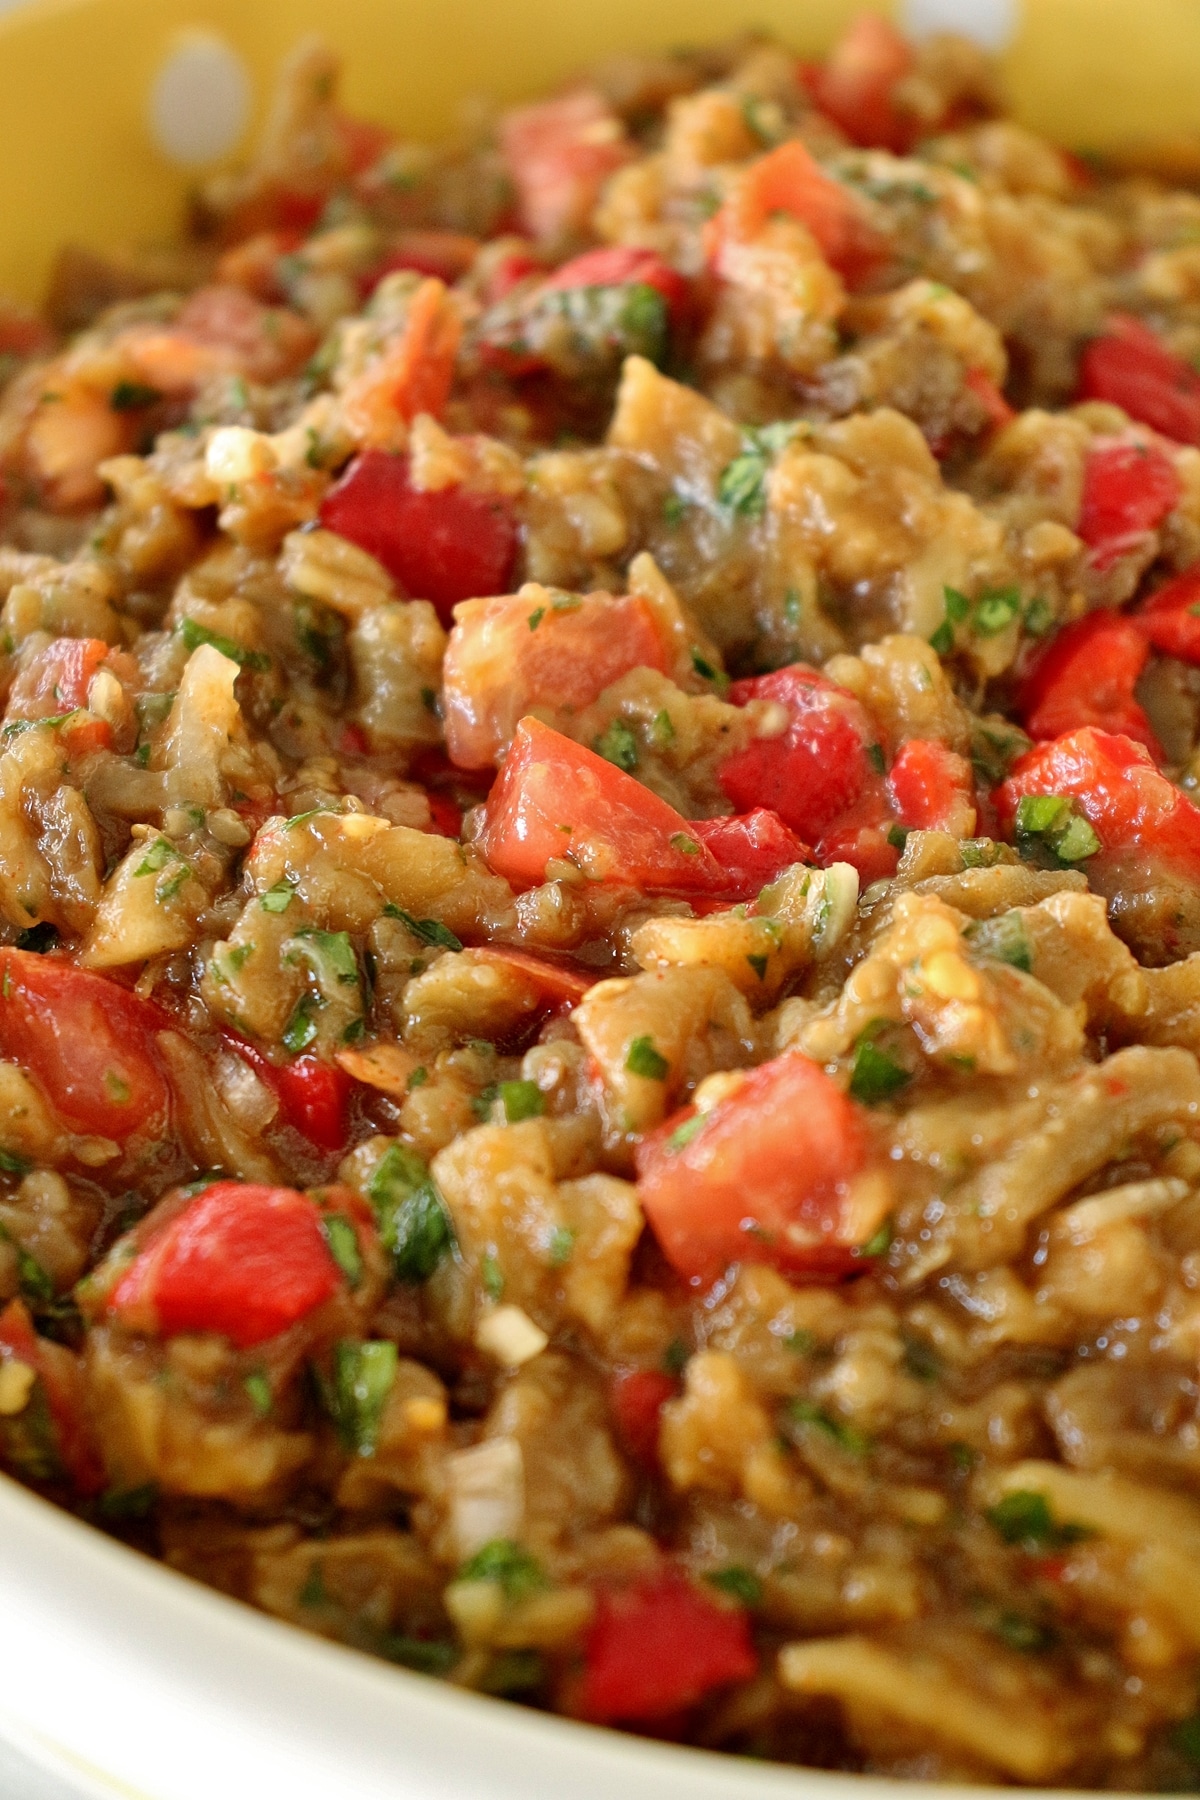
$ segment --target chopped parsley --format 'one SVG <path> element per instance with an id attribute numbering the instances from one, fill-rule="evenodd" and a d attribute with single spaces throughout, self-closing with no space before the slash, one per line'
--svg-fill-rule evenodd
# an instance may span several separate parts
<path id="1" fill-rule="evenodd" d="M 625 1061 L 626 1071 L 642 1078 L 663 1081 L 667 1078 L 670 1068 L 669 1062 L 656 1048 L 651 1037 L 647 1035 L 635 1038 L 630 1044 Z"/>
<path id="2" fill-rule="evenodd" d="M 357 1234 L 351 1222 L 342 1215 L 334 1214 L 321 1219 L 321 1229 L 331 1255 L 346 1279 L 351 1290 L 357 1289 L 361 1283 L 363 1272 L 362 1256 Z"/>
<path id="3" fill-rule="evenodd" d="M 1020 1546 L 1032 1555 L 1077 1542 L 1089 1535 L 1087 1529 L 1074 1525 L 1060 1526 L 1055 1520 L 1045 1495 L 1031 1490 L 1017 1489 L 1007 1494 L 985 1514 L 993 1528 L 1006 1543 Z"/>
<path id="4" fill-rule="evenodd" d="M 908 1085 L 913 1078 L 911 1072 L 879 1046 L 875 1039 L 884 1025 L 878 1022 L 866 1028 L 856 1041 L 850 1079 L 850 1092 L 853 1098 L 868 1106 L 878 1104 L 890 1098 Z"/>
<path id="5" fill-rule="evenodd" d="M 272 659 L 264 653 L 248 650 L 231 639 L 211 630 L 192 618 L 184 618 L 178 628 L 185 647 L 191 652 L 202 646 L 210 646 L 242 668 L 262 672 L 270 668 Z"/>
<path id="6" fill-rule="evenodd" d="M 399 920 L 413 936 L 423 943 L 455 952 L 461 951 L 463 947 L 461 940 L 446 926 L 438 920 L 429 918 L 418 919 L 390 901 L 384 908 L 384 916 Z"/>
<path id="7" fill-rule="evenodd" d="M 1020 912 L 1014 909 L 993 919 L 977 921 L 967 927 L 965 934 L 973 950 L 979 955 L 1003 962 L 1025 973 L 1031 973 L 1033 966 L 1033 951 Z"/>
<path id="8" fill-rule="evenodd" d="M 326 1395 L 327 1404 L 345 1446 L 357 1456 L 370 1457 L 376 1452 L 384 1408 L 395 1379 L 398 1361 L 396 1344 L 383 1340 L 342 1340 L 334 1347 L 332 1380 L 327 1384 Z"/>
<path id="9" fill-rule="evenodd" d="M 740 1565 L 731 1565 L 724 1568 L 707 1572 L 704 1578 L 711 1586 L 735 1599 L 745 1607 L 752 1608 L 758 1605 L 762 1598 L 762 1582 L 750 1569 Z"/>
<path id="10" fill-rule="evenodd" d="M 510 1539 L 500 1538 L 487 1543 L 461 1566 L 457 1578 L 466 1581 L 493 1581 L 499 1584 L 509 1600 L 518 1600 L 545 1589 L 549 1583 L 540 1563 L 525 1549 Z"/>
<path id="11" fill-rule="evenodd" d="M 624 720 L 617 718 L 612 721 L 603 733 L 594 739 L 592 747 L 599 755 L 625 772 L 631 773 L 638 767 L 639 759 L 638 743 L 635 734 Z"/>
<path id="12" fill-rule="evenodd" d="M 497 1094 L 507 1123 L 512 1124 L 545 1114 L 545 1097 L 535 1082 L 527 1080 L 510 1080 L 497 1083 Z"/>
<path id="13" fill-rule="evenodd" d="M 418 1285 L 428 1280 L 444 1257 L 454 1249 L 455 1241 L 450 1215 L 425 1161 L 413 1150 L 399 1142 L 391 1144 L 377 1165 L 367 1185 L 367 1196 L 374 1209 L 384 1247 L 390 1251 L 397 1280 L 409 1285 Z"/>

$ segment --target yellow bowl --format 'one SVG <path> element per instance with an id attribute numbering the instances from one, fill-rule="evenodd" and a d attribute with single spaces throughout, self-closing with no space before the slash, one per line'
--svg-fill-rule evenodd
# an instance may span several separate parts
<path id="1" fill-rule="evenodd" d="M 168 236 L 179 220 L 188 177 L 157 145 L 148 121 L 155 80 L 197 27 L 224 43 L 245 68 L 251 122 L 280 56 L 302 32 L 321 31 L 345 53 L 346 96 L 351 108 L 421 136 L 440 130 L 463 94 L 488 93 L 507 99 L 534 92 L 597 54 L 705 39 L 754 24 L 774 29 L 804 52 L 820 50 L 865 0 L 657 0 L 652 12 L 639 0 L 358 0 L 333 8 L 324 0 L 145 0 L 43 0 L 0 18 L 0 113 L 6 136 L 0 163 L 0 290 L 31 301 L 40 295 L 55 248 L 67 237 L 102 244 Z M 1153 139 L 1181 139 L 1200 148 L 1200 4 L 1192 0 L 871 0 L 904 20 L 971 20 L 994 41 L 1005 40 L 1005 71 L 1018 116 L 1079 148 L 1104 148 Z"/>
<path id="2" fill-rule="evenodd" d="M 913 1800 L 913 1785 L 758 1766 L 592 1730 L 426 1682 L 260 1617 L 111 1542 L 0 1476 L 0 1728 L 72 1773 L 87 1793 L 147 1800 L 211 1800 L 219 1794 L 326 1800 L 636 1800 Z M 102 246 L 167 238 L 178 228 L 190 178 L 220 152 L 236 156 L 253 130 L 275 64 L 301 32 L 322 31 L 346 57 L 348 105 L 417 136 L 438 132 L 464 94 L 487 92 L 505 100 L 536 91 L 597 54 L 710 38 L 754 23 L 774 29 L 803 53 L 822 49 L 863 0 L 658 0 L 651 15 L 642 0 L 356 0 L 203 0 L 47 0 L 0 16 L 0 290 L 31 301 L 41 295 L 55 250 L 67 238 Z M 1018 117 L 1082 149 L 1172 142 L 1177 161 L 1200 169 L 1200 0 L 876 0 L 903 20 L 970 23 L 1004 47 L 1005 72 Z M 200 118 L 202 140 L 191 170 L 163 149 L 162 138 L 181 144 Z M 936 1800 L 978 1800 L 984 1790 L 941 1788 Z"/>

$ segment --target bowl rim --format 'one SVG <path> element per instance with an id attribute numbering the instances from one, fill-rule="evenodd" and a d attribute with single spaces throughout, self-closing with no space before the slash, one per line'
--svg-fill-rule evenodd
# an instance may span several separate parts
<path id="1" fill-rule="evenodd" d="M 615 1791 L 629 1800 L 761 1800 L 806 1794 L 825 1800 L 903 1800 L 931 1784 L 760 1763 L 720 1752 L 670 1744 L 563 1718 L 455 1687 L 307 1632 L 208 1587 L 106 1534 L 10 1479 L 0 1475 L 0 1587 L 12 1625 L 0 1643 L 0 1704 L 33 1738 L 69 1763 L 145 1800 L 209 1800 L 222 1789 L 248 1793 L 247 1767 L 259 1773 L 263 1793 L 286 1792 L 294 1800 L 474 1800 L 610 1800 Z M 943 1800 L 977 1800 L 1011 1789 L 936 1785 Z M 137 1732 L 121 1726 L 133 1690 L 143 1696 Z"/>

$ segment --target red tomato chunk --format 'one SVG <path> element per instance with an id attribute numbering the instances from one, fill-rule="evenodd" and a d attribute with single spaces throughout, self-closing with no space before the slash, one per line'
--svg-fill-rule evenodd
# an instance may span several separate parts
<path id="1" fill-rule="evenodd" d="M 905 828 L 925 830 L 948 830 L 959 836 L 971 836 L 975 827 L 974 784 L 970 762 L 937 740 L 914 739 L 905 744 L 894 761 L 888 779 L 888 788 L 895 811 Z"/>
<path id="2" fill-rule="evenodd" d="M 1200 445 L 1200 375 L 1166 347 L 1160 338 L 1137 318 L 1120 313 L 1109 319 L 1105 332 L 1085 347 L 1080 364 L 1079 398 L 1106 401 L 1123 409 L 1128 415 L 1179 442 Z"/>
<path id="3" fill-rule="evenodd" d="M 1105 611 L 1087 616 L 1061 630 L 1039 660 L 1020 691 L 1018 708 L 1030 736 L 1037 740 L 1054 739 L 1085 725 L 1132 739 L 1145 746 L 1160 763 L 1166 757 L 1133 690 L 1150 656 L 1146 636 L 1132 620 Z"/>
<path id="4" fill-rule="evenodd" d="M 612 1382 L 610 1398 L 619 1437 L 624 1447 L 637 1463 L 647 1470 L 658 1467 L 658 1436 L 662 1407 L 679 1393 L 679 1382 L 659 1370 L 632 1370 L 617 1375 Z"/>
<path id="5" fill-rule="evenodd" d="M 154 1034 L 165 1022 L 158 1010 L 102 975 L 80 969 L 61 959 L 13 949 L 0 950 L 0 1055 L 23 1066 L 40 1084 L 55 1110 L 70 1129 L 123 1141 L 135 1133 L 159 1131 L 166 1125 L 170 1092 L 155 1052 Z"/>
<path id="6" fill-rule="evenodd" d="M 902 154 L 910 148 L 921 130 L 921 121 L 897 108 L 891 91 L 912 70 L 914 58 L 910 45 L 889 22 L 873 14 L 865 14 L 843 35 L 825 63 L 808 72 L 808 84 L 817 106 L 839 125 L 853 143 L 866 147 L 887 149 Z"/>
<path id="7" fill-rule="evenodd" d="M 797 863 L 814 861 L 812 851 L 770 810 L 758 808 L 749 813 L 690 822 L 688 829 L 713 856 L 727 876 L 731 896 L 741 899 L 754 897 L 787 868 Z"/>
<path id="8" fill-rule="evenodd" d="M 867 1141 L 859 1110 L 817 1065 L 796 1054 L 788 1054 L 753 1069 L 735 1091 L 702 1117 L 691 1110 L 672 1118 L 642 1141 L 636 1153 L 639 1191 L 646 1217 L 667 1259 L 680 1274 L 693 1281 L 710 1281 L 736 1261 L 766 1262 L 798 1275 L 835 1279 L 852 1268 L 854 1243 L 846 1206 L 849 1185 L 867 1162 Z"/>
<path id="9" fill-rule="evenodd" d="M 298 1322 L 338 1291 L 344 1280 L 322 1234 L 320 1213 L 313 1201 L 295 1190 L 221 1180 L 207 1187 L 150 1237 L 109 1296 L 108 1310 L 129 1330 L 166 1337 L 195 1332 L 222 1333 L 240 1350 L 265 1342 Z"/>
<path id="10" fill-rule="evenodd" d="M 1093 560 L 1099 568 L 1108 566 L 1127 550 L 1136 547 L 1143 535 L 1156 529 L 1181 500 L 1182 487 L 1173 459 L 1157 446 L 1117 440 L 1096 443 L 1086 462 L 1079 534 L 1094 551 Z"/>
<path id="11" fill-rule="evenodd" d="M 1150 644 L 1166 654 L 1194 664 L 1200 664 L 1200 565 L 1163 585 L 1131 620 Z"/>
<path id="12" fill-rule="evenodd" d="M 753 1678 L 758 1666 L 744 1610 L 725 1606 L 701 1592 L 681 1574 L 668 1570 L 628 1588 L 599 1593 L 596 1615 L 587 1638 L 580 1709 L 595 1721 L 650 1721 L 691 1706 L 716 1687 Z"/>
<path id="13" fill-rule="evenodd" d="M 517 528 L 503 499 L 456 486 L 426 492 L 411 487 L 407 460 L 380 450 L 368 450 L 355 459 L 321 506 L 321 521 L 329 529 L 355 543 L 379 560 L 410 597 L 430 600 L 447 626 L 455 603 L 472 597 L 502 592 L 507 589 L 517 550 Z"/>

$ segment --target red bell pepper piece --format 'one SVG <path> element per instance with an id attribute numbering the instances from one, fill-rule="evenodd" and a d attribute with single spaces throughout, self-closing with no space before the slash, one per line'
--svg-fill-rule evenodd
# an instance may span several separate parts
<path id="1" fill-rule="evenodd" d="M 450 625 L 453 606 L 464 599 L 507 592 L 518 546 L 517 529 L 507 502 L 457 485 L 429 492 L 411 487 L 407 459 L 370 448 L 354 460 L 321 505 L 321 521 L 328 529 L 352 541 L 378 559 L 411 597 L 431 600 L 444 624 Z"/>
<path id="2" fill-rule="evenodd" d="M 854 288 L 875 271 L 887 254 L 857 195 L 825 173 L 802 142 L 792 139 L 752 163 L 735 185 L 731 195 L 705 227 L 704 240 L 708 258 L 719 275 L 722 271 L 724 245 L 753 242 L 773 215 L 782 212 L 800 220 L 808 228 L 827 261 Z"/>
<path id="3" fill-rule="evenodd" d="M 1107 568 L 1129 549 L 1136 548 L 1147 533 L 1156 530 L 1182 497 L 1182 486 L 1172 458 L 1158 446 L 1120 440 L 1098 441 L 1089 454 L 1085 467 L 1084 489 L 1078 533 L 1093 550 L 1092 562 L 1099 569 Z"/>
<path id="4" fill-rule="evenodd" d="M 344 1150 L 349 1133 L 347 1113 L 354 1082 L 341 1068 L 312 1055 L 301 1055 L 286 1063 L 277 1065 L 244 1039 L 227 1032 L 225 1040 L 271 1090 L 279 1103 L 283 1119 L 320 1150 L 332 1153 Z"/>
<path id="5" fill-rule="evenodd" d="M 632 246 L 615 246 L 594 249 L 574 258 L 556 270 L 545 283 L 541 291 L 565 291 L 578 288 L 635 285 L 649 286 L 661 293 L 672 314 L 677 314 L 686 306 L 688 287 L 685 277 L 667 264 L 653 251 Z"/>
<path id="6" fill-rule="evenodd" d="M 1154 767 L 1147 749 L 1129 738 L 1086 727 L 1031 750 L 1015 764 L 1008 779 L 993 795 L 1002 825 L 1011 828 L 1022 796 L 1055 795 L 1070 798 L 1100 839 L 1101 851 L 1089 863 L 1089 871 L 1103 860 L 1137 854 L 1137 876 L 1143 884 L 1151 879 L 1147 858 L 1154 855 L 1192 882 L 1200 881 L 1200 809 Z"/>
<path id="7" fill-rule="evenodd" d="M 912 739 L 904 745 L 894 761 L 887 782 L 895 811 L 904 827 L 925 830 L 948 830 L 959 836 L 972 834 L 975 823 L 974 784 L 970 762 L 937 740 Z"/>
<path id="8" fill-rule="evenodd" d="M 1186 362 L 1172 352 L 1152 330 L 1131 315 L 1117 314 L 1108 319 L 1104 333 L 1088 343 L 1081 358 L 1078 398 L 1100 400 L 1121 407 L 1130 417 L 1179 442 L 1200 446 L 1200 375 Z"/>
<path id="9" fill-rule="evenodd" d="M 1094 726 L 1106 732 L 1122 735 L 1144 745 L 1160 764 L 1167 758 L 1134 691 L 1150 654 L 1147 637 L 1131 619 L 1104 610 L 1084 617 L 1059 631 L 1022 685 L 1017 706 L 1029 736 L 1039 741 L 1056 739 L 1083 726 Z"/>
<path id="10" fill-rule="evenodd" d="M 100 1492 L 106 1482 L 103 1466 L 88 1427 L 82 1378 L 78 1363 L 67 1349 L 38 1336 L 24 1302 L 14 1298 L 0 1313 L 0 1364 L 15 1360 L 33 1369 L 40 1380 L 54 1431 L 56 1455 L 65 1475 L 78 1494 L 89 1498 Z"/>
<path id="11" fill-rule="evenodd" d="M 770 808 L 803 842 L 815 844 L 822 865 L 839 859 L 853 862 L 866 882 L 894 872 L 897 856 L 886 837 L 893 820 L 883 776 L 883 754 L 871 719 L 857 698 L 805 664 L 795 664 L 767 675 L 734 682 L 727 697 L 737 706 L 756 700 L 772 700 L 786 708 L 790 721 L 782 735 L 758 739 L 725 760 L 717 774 L 723 791 L 741 813 L 760 807 Z"/>
<path id="12" fill-rule="evenodd" d="M 565 233 L 583 231 L 605 180 L 635 153 L 605 98 L 597 90 L 585 88 L 506 113 L 500 121 L 499 142 L 516 190 L 521 225 L 537 238 L 556 238 Z"/>
<path id="13" fill-rule="evenodd" d="M 600 977 L 582 969 L 501 945 L 478 947 L 474 952 L 475 957 L 510 969 L 536 983 L 548 1005 L 556 1011 L 569 1011 L 581 1000 Z"/>
<path id="14" fill-rule="evenodd" d="M 455 765 L 470 770 L 485 768 L 501 760 L 521 717 L 534 710 L 570 716 L 585 709 L 610 685 L 632 669 L 642 667 L 665 672 L 670 658 L 651 606 L 639 595 L 614 596 L 603 593 L 564 597 L 535 606 L 526 592 L 483 599 L 462 607 L 456 617 L 443 668 L 443 704 L 447 750 Z"/>
<path id="15" fill-rule="evenodd" d="M 548 861 L 574 860 L 590 880 L 663 893 L 722 893 L 728 885 L 718 862 L 696 836 L 693 826 L 649 789 L 596 754 L 530 717 L 522 719 L 485 809 L 485 824 L 478 843 L 491 868 L 519 887 L 530 887 L 543 881 Z"/>
<path id="16" fill-rule="evenodd" d="M 170 1094 L 155 1048 L 154 1035 L 166 1022 L 158 1009 L 102 975 L 78 968 L 60 957 L 0 948 L 0 1056 L 19 1064 L 39 1082 L 55 1111 L 70 1129 L 123 1141 L 136 1133 L 159 1133 L 167 1124 Z"/>
<path id="17" fill-rule="evenodd" d="M 633 1460 L 646 1470 L 658 1470 L 658 1438 L 661 1412 L 664 1405 L 679 1393 L 679 1383 L 674 1377 L 657 1370 L 634 1370 L 617 1374 L 611 1383 L 610 1400 L 620 1442 Z"/>
<path id="18" fill-rule="evenodd" d="M 837 1279 L 855 1265 L 845 1204 L 849 1184 L 868 1159 L 862 1114 L 820 1067 L 797 1054 L 786 1054 L 753 1070 L 731 1095 L 701 1117 L 692 1108 L 673 1117 L 643 1140 L 636 1151 L 639 1191 L 646 1217 L 667 1259 L 678 1272 L 690 1281 L 712 1281 L 734 1262 L 763 1262 L 816 1279 Z"/>
<path id="19" fill-rule="evenodd" d="M 1200 664 L 1200 565 L 1196 565 L 1160 588 L 1130 620 L 1148 642 L 1164 653 L 1193 664 Z"/>
<path id="20" fill-rule="evenodd" d="M 975 368 L 967 371 L 964 378 L 964 385 L 984 407 L 992 430 L 998 430 L 1010 423 L 1017 417 L 1016 411 L 1009 404 L 1000 388 L 983 370 Z"/>
<path id="21" fill-rule="evenodd" d="M 241 1350 L 271 1339 L 310 1314 L 339 1290 L 345 1280 L 327 1245 L 317 1205 L 303 1193 L 286 1188 L 221 1180 L 205 1188 L 145 1237 L 138 1255 L 123 1273 L 108 1298 L 107 1309 L 127 1330 L 166 1337 L 188 1333 L 210 1332 L 223 1335 Z"/>
<path id="22" fill-rule="evenodd" d="M 599 1592 L 596 1614 L 585 1643 L 585 1670 L 580 1694 L 581 1712 L 594 1721 L 651 1721 L 693 1705 L 714 1688 L 753 1678 L 759 1668 L 745 1611 L 710 1599 L 676 1570 L 666 1569 L 630 1587 Z"/>
<path id="23" fill-rule="evenodd" d="M 897 107 L 893 99 L 894 86 L 911 72 L 915 60 L 912 48 L 889 21 L 869 12 L 859 17 L 839 40 L 827 60 L 804 71 L 806 83 L 817 106 L 857 145 L 905 153 L 928 126 Z"/>
<path id="24" fill-rule="evenodd" d="M 814 861 L 814 853 L 782 821 L 777 814 L 764 808 L 757 808 L 749 813 L 690 822 L 688 829 L 712 854 L 728 878 L 731 897 L 738 899 L 752 898 L 786 869 L 797 863 Z"/>

